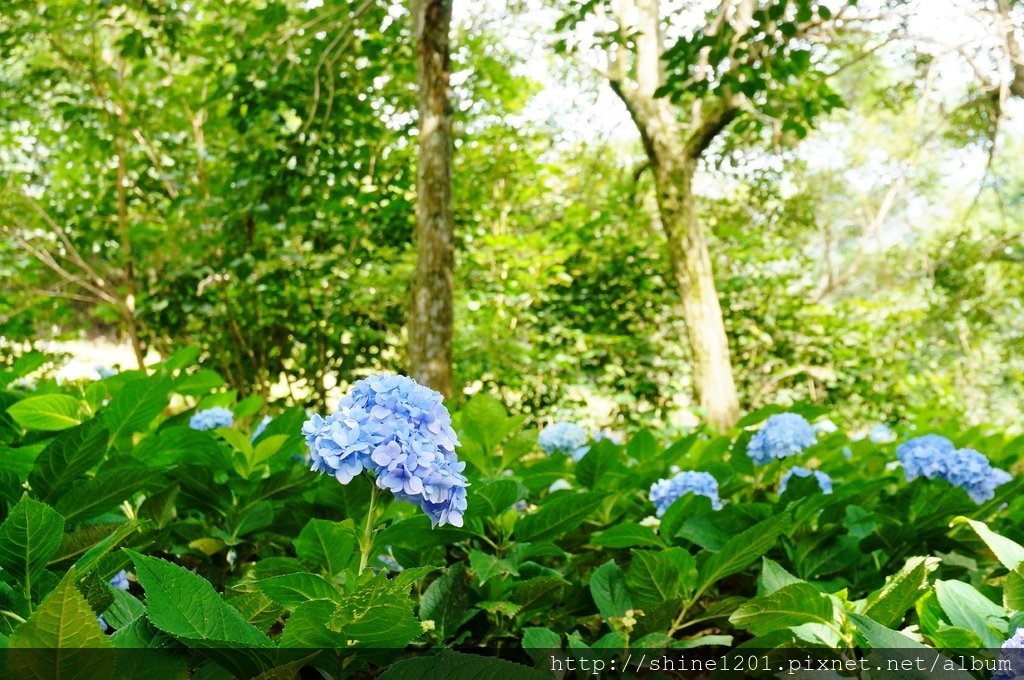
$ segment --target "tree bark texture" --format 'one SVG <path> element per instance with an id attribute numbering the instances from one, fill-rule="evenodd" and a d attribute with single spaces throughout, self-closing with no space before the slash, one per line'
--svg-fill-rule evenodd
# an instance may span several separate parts
<path id="1" fill-rule="evenodd" d="M 669 258 L 680 297 L 692 356 L 695 394 L 709 421 L 720 428 L 732 427 L 739 417 L 739 405 L 723 317 L 715 285 L 712 265 L 707 242 L 696 212 L 692 184 L 697 162 L 702 152 L 735 115 L 735 109 L 722 102 L 709 100 L 694 107 L 688 127 L 683 125 L 674 106 L 668 99 L 655 97 L 655 92 L 664 82 L 661 29 L 657 0 L 625 0 L 620 4 L 619 24 L 633 34 L 634 53 L 631 79 L 620 56 L 612 60 L 611 85 L 626 105 L 641 135 L 653 174 L 659 213 L 668 244 Z"/>
<path id="2" fill-rule="evenodd" d="M 449 96 L 450 57 L 449 36 L 453 0 L 412 0 L 418 49 L 417 64 L 419 83 L 419 162 L 417 178 L 417 210 L 416 235 L 417 261 L 407 322 L 409 345 L 410 374 L 417 381 L 449 397 L 453 390 L 452 363 L 454 254 L 451 156 L 452 152 L 451 111 Z"/>

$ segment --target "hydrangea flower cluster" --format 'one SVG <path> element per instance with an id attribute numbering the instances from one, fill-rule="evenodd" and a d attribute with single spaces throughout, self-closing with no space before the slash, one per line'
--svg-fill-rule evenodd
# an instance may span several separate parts
<path id="1" fill-rule="evenodd" d="M 662 479 L 652 485 L 650 489 L 650 499 L 656 507 L 656 516 L 661 518 L 675 500 L 687 493 L 706 496 L 710 499 L 715 510 L 721 509 L 722 505 L 718 495 L 718 482 L 709 472 L 683 471 L 668 479 Z"/>
<path id="2" fill-rule="evenodd" d="M 556 422 L 542 429 L 538 438 L 538 443 L 548 455 L 557 453 L 571 456 L 574 461 L 579 461 L 589 450 L 586 431 L 578 425 L 566 422 Z"/>
<path id="3" fill-rule="evenodd" d="M 747 448 L 747 454 L 755 464 L 764 464 L 775 459 L 780 459 L 797 454 L 816 442 L 816 430 L 801 416 L 792 412 L 770 416 L 762 428 L 750 441 Z"/>
<path id="4" fill-rule="evenodd" d="M 110 585 L 120 590 L 125 591 L 129 591 L 129 583 L 125 569 L 120 571 L 108 581 Z M 108 631 L 110 627 L 102 615 L 97 617 L 99 625 L 104 632 Z"/>
<path id="5" fill-rule="evenodd" d="M 255 428 L 250 438 L 251 443 L 256 440 L 264 431 L 269 423 L 273 420 L 270 415 L 264 415 Z"/>
<path id="6" fill-rule="evenodd" d="M 616 433 L 605 430 L 601 430 L 594 434 L 592 439 L 596 443 L 602 441 L 607 440 L 616 445 L 622 445 L 622 440 Z"/>
<path id="7" fill-rule="evenodd" d="M 992 680 L 1015 680 L 1024 676 L 1024 628 L 1017 628 L 1016 632 L 1001 645 L 1003 651 L 1000 657 L 1001 662 L 1008 661 L 1010 668 L 1006 670 L 1005 663 L 998 664 L 992 675 Z"/>
<path id="8" fill-rule="evenodd" d="M 972 449 L 957 449 L 950 440 L 939 435 L 929 434 L 909 440 L 897 447 L 897 456 L 903 468 L 907 481 L 922 477 L 929 479 L 941 478 L 956 486 L 963 488 L 976 503 L 980 504 L 993 498 L 997 487 L 1011 480 L 1011 475 L 1003 470 L 992 467 L 988 459 L 981 453 Z"/>
<path id="9" fill-rule="evenodd" d="M 222 427 L 229 427 L 233 424 L 234 414 L 230 409 L 222 407 L 213 407 L 195 413 L 190 419 L 189 424 L 192 429 L 197 430 L 210 430 Z"/>
<path id="10" fill-rule="evenodd" d="M 886 424 L 879 424 L 870 431 L 868 435 L 869 440 L 874 443 L 888 443 L 896 440 L 896 435 Z"/>
<path id="11" fill-rule="evenodd" d="M 838 428 L 832 420 L 828 418 L 826 418 L 817 422 L 813 425 L 814 430 L 819 433 L 828 434 L 834 433 L 838 431 Z"/>
<path id="12" fill-rule="evenodd" d="M 357 381 L 351 391 L 341 399 L 337 410 L 326 418 L 314 414 L 303 424 L 302 431 L 310 452 L 311 470 L 331 474 L 344 485 L 365 470 L 373 471 L 377 488 L 391 490 L 397 498 L 417 504 L 430 518 L 433 526 L 449 524 L 462 527 L 468 481 L 462 473 L 466 463 L 458 461 L 455 452 L 458 441 L 440 394 L 405 376 L 379 375 Z"/>
<path id="13" fill-rule="evenodd" d="M 831 478 L 825 473 L 819 470 L 812 470 L 798 466 L 794 466 L 786 472 L 781 481 L 779 491 L 780 495 L 785 492 L 789 480 L 794 476 L 805 478 L 811 476 L 815 478 L 822 493 L 828 495 L 832 493 L 833 489 L 833 483 Z"/>

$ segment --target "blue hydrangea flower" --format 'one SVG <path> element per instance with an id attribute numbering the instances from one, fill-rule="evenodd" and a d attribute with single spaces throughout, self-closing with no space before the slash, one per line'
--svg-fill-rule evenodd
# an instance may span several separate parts
<path id="1" fill-rule="evenodd" d="M 994 468 L 983 454 L 972 449 L 956 449 L 951 441 L 939 435 L 930 434 L 912 439 L 897 447 L 897 456 L 903 468 L 907 482 L 919 477 L 930 479 L 940 478 L 965 490 L 976 503 L 980 504 L 993 498 L 997 487 L 1011 480 L 1011 475 L 1005 471 Z"/>
<path id="2" fill-rule="evenodd" d="M 781 459 L 799 453 L 816 442 L 816 434 L 813 428 L 802 416 L 792 413 L 772 415 L 748 443 L 747 454 L 755 464 L 764 464 L 774 459 Z"/>
<path id="3" fill-rule="evenodd" d="M 195 413 L 190 419 L 189 426 L 195 430 L 210 430 L 222 427 L 229 427 L 232 425 L 234 416 L 230 409 L 222 407 L 213 407 Z"/>
<path id="4" fill-rule="evenodd" d="M 263 433 L 267 426 L 272 420 L 271 416 L 265 414 L 256 426 L 250 438 L 250 441 L 253 442 Z"/>
<path id="5" fill-rule="evenodd" d="M 340 402 L 337 410 L 326 418 L 313 414 L 301 429 L 310 450 L 311 470 L 332 475 L 345 485 L 364 470 L 373 471 L 377 487 L 392 491 L 396 498 L 418 504 L 430 518 L 433 526 L 449 524 L 462 527 L 468 481 L 463 474 L 465 463 L 458 460 L 455 451 L 458 441 L 440 394 L 404 376 L 378 375 L 358 381 Z"/>
<path id="6" fill-rule="evenodd" d="M 116 375 L 117 371 L 113 368 L 102 364 L 98 364 L 93 367 L 96 373 L 100 379 L 104 379 Z"/>
<path id="7" fill-rule="evenodd" d="M 668 479 L 662 479 L 652 485 L 650 489 L 650 499 L 656 507 L 656 516 L 661 518 L 675 500 L 687 493 L 706 496 L 711 499 L 712 507 L 717 510 L 723 507 L 718 495 L 718 486 L 717 481 L 709 472 L 683 471 Z"/>
<path id="8" fill-rule="evenodd" d="M 947 468 L 946 457 L 955 450 L 954 444 L 948 438 L 935 434 L 929 434 L 911 439 L 899 445 L 896 450 L 897 457 L 902 465 L 908 482 L 920 476 L 931 479 L 944 475 Z"/>
<path id="9" fill-rule="evenodd" d="M 869 433 L 868 436 L 871 441 L 875 443 L 886 443 L 894 441 L 896 437 L 895 433 L 890 428 L 884 424 L 879 424 L 872 429 Z"/>
<path id="10" fill-rule="evenodd" d="M 828 434 L 834 433 L 838 431 L 838 427 L 830 419 L 826 418 L 817 422 L 813 426 L 814 430 L 819 433 Z"/>
<path id="11" fill-rule="evenodd" d="M 1017 628 L 1016 632 L 1002 644 L 1001 649 L 1000 662 L 991 676 L 992 680 L 1017 680 L 1024 676 L 1024 628 Z M 1009 662 L 1010 669 L 1005 668 L 1006 662 Z"/>
<path id="12" fill-rule="evenodd" d="M 826 495 L 831 494 L 833 490 L 833 486 L 832 479 L 825 473 L 819 470 L 812 470 L 798 466 L 794 466 L 786 472 L 781 481 L 779 491 L 780 495 L 785 492 L 789 480 L 794 476 L 805 478 L 811 476 L 815 478 L 822 493 Z"/>
<path id="13" fill-rule="evenodd" d="M 557 453 L 571 456 L 575 462 L 579 460 L 590 450 L 586 444 L 587 440 L 587 433 L 583 428 L 575 424 L 566 422 L 557 422 L 543 428 L 538 437 L 538 443 L 548 455 Z"/>

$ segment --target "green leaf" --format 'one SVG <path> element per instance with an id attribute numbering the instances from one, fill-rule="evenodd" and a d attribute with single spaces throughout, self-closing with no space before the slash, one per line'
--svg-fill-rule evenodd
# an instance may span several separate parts
<path id="1" fill-rule="evenodd" d="M 540 541 L 560 536 L 569 531 L 576 528 L 602 504 L 606 496 L 604 493 L 588 492 L 579 494 L 567 494 L 556 496 L 542 506 L 540 510 L 519 520 L 515 528 L 515 536 L 520 541 Z"/>
<path id="2" fill-rule="evenodd" d="M 729 621 L 737 626 L 748 630 L 756 636 L 765 635 L 777 630 L 790 628 L 804 624 L 815 623 L 834 628 L 836 624 L 836 610 L 834 600 L 808 583 L 791 583 L 769 594 L 754 598 L 742 605 L 729 617 Z"/>
<path id="3" fill-rule="evenodd" d="M 151 377 L 131 381 L 125 384 L 102 411 L 102 416 L 114 442 L 119 441 L 123 436 L 146 429 L 153 419 L 157 417 L 168 404 L 172 384 L 170 379 Z"/>
<path id="4" fill-rule="evenodd" d="M 1003 642 L 1006 625 L 1005 615 L 1001 608 L 968 584 L 958 581 L 940 581 L 935 582 L 935 591 L 942 609 L 953 626 L 970 630 L 979 636 L 988 648 L 999 648 Z"/>
<path id="5" fill-rule="evenodd" d="M 589 489 L 608 488 L 613 488 L 621 481 L 623 466 L 620 460 L 620 449 L 610 442 L 605 441 L 596 443 L 590 450 L 576 465 L 576 478 L 581 485 Z"/>
<path id="6" fill-rule="evenodd" d="M 671 602 L 683 597 L 692 591 L 697 572 L 693 557 L 685 549 L 677 547 L 659 551 L 634 551 L 632 561 L 626 575 L 626 582 L 637 606 L 641 608 L 653 607 L 664 602 Z"/>
<path id="7" fill-rule="evenodd" d="M 383 572 L 375 574 L 368 570 L 360 575 L 337 607 L 328 624 L 329 629 L 340 632 L 353 644 L 369 648 L 403 648 L 422 633 L 422 628 L 412 612 L 412 604 L 404 589 L 398 589 Z"/>
<path id="8" fill-rule="evenodd" d="M 271 577 L 251 583 L 264 593 L 272 600 L 286 609 L 293 610 L 301 603 L 316 600 L 325 600 L 340 603 L 341 597 L 336 588 L 328 581 L 317 574 L 305 573 L 295 573 Z"/>
<path id="9" fill-rule="evenodd" d="M 11 510 L 4 522 L 0 527 L 0 568 L 12 574 L 24 587 L 26 592 L 30 592 L 32 583 L 41 573 L 59 549 L 63 533 L 64 519 L 61 515 L 45 504 L 24 496 Z"/>
<path id="10" fill-rule="evenodd" d="M 514 575 L 518 575 L 519 572 L 513 563 L 506 559 L 502 559 L 478 550 L 472 550 L 470 553 L 470 567 L 473 572 L 477 582 L 482 585 L 495 576 Z"/>
<path id="11" fill-rule="evenodd" d="M 958 517 L 950 525 L 955 525 L 965 523 L 969 525 L 985 543 L 1004 567 L 1011 572 L 1017 569 L 1024 561 L 1024 547 L 1017 543 L 990 530 L 985 523 L 963 517 Z"/>
<path id="12" fill-rule="evenodd" d="M 612 617 L 622 617 L 626 611 L 633 608 L 623 572 L 614 560 L 610 560 L 592 572 L 589 583 L 591 595 L 601 614 L 606 620 Z"/>
<path id="13" fill-rule="evenodd" d="M 893 627 L 901 624 L 908 609 L 912 608 L 919 597 L 928 588 L 928 574 L 935 570 L 940 562 L 937 558 L 913 557 L 908 559 L 902 569 L 895 575 L 888 577 L 884 586 L 868 596 L 864 613 L 883 626 Z"/>
<path id="14" fill-rule="evenodd" d="M 47 394 L 27 398 L 17 402 L 7 409 L 7 413 L 22 427 L 29 430 L 54 431 L 68 429 L 80 423 L 79 412 L 79 401 L 69 396 L 58 394 Z"/>
<path id="15" fill-rule="evenodd" d="M 396 662 L 379 676 L 379 680 L 420 680 L 424 678 L 442 678 L 446 680 L 479 680 L 483 678 L 490 680 L 546 680 L 549 676 L 527 666 L 496 658 L 472 654 L 467 654 L 446 650 L 431 656 L 408 659 Z"/>
<path id="16" fill-rule="evenodd" d="M 12 633 L 8 641 L 10 648 L 110 648 L 110 642 L 99 626 L 96 615 L 74 584 L 75 579 L 73 569 L 46 598 L 31 616 Z M 109 659 L 92 655 L 91 668 L 109 664 Z M 67 660 L 66 656 L 51 655 L 54 659 L 61 658 L 62 662 Z M 89 663 L 87 654 L 79 659 L 84 663 Z M 66 677 L 57 673 L 48 677 Z"/>
<path id="17" fill-rule="evenodd" d="M 351 560 L 355 551 L 356 541 L 352 526 L 341 523 L 313 518 L 307 523 L 294 542 L 297 558 L 308 564 L 323 569 L 327 575 L 332 576 L 343 570 Z"/>
<path id="18" fill-rule="evenodd" d="M 154 486 L 160 475 L 160 471 L 128 458 L 113 461 L 99 470 L 96 476 L 83 483 L 77 485 L 67 493 L 61 496 L 55 507 L 69 522 L 73 521 L 80 522 L 112 510 L 125 501 Z"/>
<path id="19" fill-rule="evenodd" d="M 614 526 L 605 531 L 596 533 L 591 537 L 591 543 L 596 546 L 613 548 L 650 547 L 664 547 L 663 543 L 651 528 L 635 524 L 626 523 Z"/>
<path id="20" fill-rule="evenodd" d="M 40 453 L 36 459 L 28 480 L 33 491 L 40 500 L 47 500 L 71 488 L 72 483 L 101 461 L 105 452 L 108 441 L 108 434 L 99 421 L 94 419 L 64 431 L 55 437 Z"/>
<path id="21" fill-rule="evenodd" d="M 338 604 L 325 600 L 314 600 L 297 606 L 288 617 L 280 639 L 280 645 L 284 648 L 315 648 L 322 649 L 343 648 L 347 645 L 345 636 L 338 632 L 329 630 L 326 625 L 336 610 Z"/>
<path id="22" fill-rule="evenodd" d="M 1024 611 L 1024 570 L 1018 569 L 1008 574 L 1004 583 L 1003 592 L 1004 608 L 1010 611 Z"/>
<path id="23" fill-rule="evenodd" d="M 196 647 L 270 647 L 274 644 L 261 632 L 245 620 L 240 613 L 222 600 L 209 582 L 181 567 L 161 559 L 146 556 L 126 549 L 134 564 L 137 578 L 145 591 L 148 619 L 159 629 Z"/>
<path id="24" fill-rule="evenodd" d="M 421 597 L 419 614 L 420 620 L 434 620 L 436 634 L 443 640 L 451 637 L 463 623 L 469 607 L 469 589 L 465 563 L 457 562 L 431 584 Z"/>
<path id="25" fill-rule="evenodd" d="M 933 649 L 901 633 L 881 625 L 867 616 L 850 612 L 846 616 L 854 622 L 859 636 L 869 648 L 886 650 L 903 649 L 932 650 Z"/>
<path id="26" fill-rule="evenodd" d="M 647 460 L 656 456 L 662 450 L 654 436 L 648 430 L 641 430 L 631 438 L 626 447 L 627 454 L 632 458 L 642 463 Z"/>
<path id="27" fill-rule="evenodd" d="M 103 613 L 104 618 L 110 626 L 116 630 L 120 630 L 145 615 L 145 606 L 136 598 L 129 593 L 107 585 L 111 592 L 113 600 Z"/>
<path id="28" fill-rule="evenodd" d="M 503 479 L 481 484 L 475 484 L 469 489 L 468 507 L 465 518 L 485 517 L 490 518 L 498 515 L 518 500 L 520 493 L 519 485 L 515 481 L 507 479 Z"/>
<path id="29" fill-rule="evenodd" d="M 201 396 L 225 384 L 224 379 L 215 371 L 207 369 L 201 369 L 196 372 L 178 379 L 174 390 L 179 394 L 191 396 Z"/>
<path id="30" fill-rule="evenodd" d="M 789 519 L 788 514 L 780 514 L 762 521 L 728 540 L 722 548 L 707 559 L 700 568 L 696 593 L 701 593 L 713 584 L 721 579 L 743 570 L 752 562 L 762 556 L 772 548 L 785 530 Z"/>
<path id="31" fill-rule="evenodd" d="M 766 557 L 762 557 L 762 570 L 758 580 L 759 587 L 758 591 L 760 595 L 769 595 L 786 586 L 804 581 L 793 575 L 776 562 Z"/>

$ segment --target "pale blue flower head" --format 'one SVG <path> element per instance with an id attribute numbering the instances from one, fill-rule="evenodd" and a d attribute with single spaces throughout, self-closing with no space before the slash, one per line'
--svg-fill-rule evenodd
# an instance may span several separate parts
<path id="1" fill-rule="evenodd" d="M 547 454 L 560 454 L 569 455 L 576 461 L 580 460 L 589 450 L 586 431 L 578 425 L 566 422 L 557 422 L 543 428 L 538 437 L 538 443 Z"/>
<path id="2" fill-rule="evenodd" d="M 907 480 L 911 481 L 919 476 L 931 479 L 944 475 L 948 465 L 946 458 L 955 450 L 954 444 L 948 438 L 935 434 L 929 434 L 911 439 L 899 445 L 896 450 L 897 457 L 902 465 Z"/>
<path id="3" fill-rule="evenodd" d="M 965 490 L 976 503 L 980 504 L 993 498 L 997 487 L 1013 479 L 1008 472 L 992 467 L 985 455 L 972 449 L 956 449 L 951 441 L 939 435 L 930 434 L 915 438 L 897 447 L 897 456 L 904 469 L 904 473 L 908 482 L 920 476 L 930 479 L 940 478 Z"/>
<path id="4" fill-rule="evenodd" d="M 263 417 L 256 426 L 250 438 L 250 441 L 253 442 L 262 434 L 267 426 L 272 420 L 271 415 L 264 415 Z"/>
<path id="5" fill-rule="evenodd" d="M 996 665 L 996 670 L 992 673 L 991 680 L 1018 680 L 1024 676 L 1024 628 L 1017 628 L 1016 632 L 1001 645 L 1002 652 L 999 659 L 1000 663 Z"/>
<path id="6" fill-rule="evenodd" d="M 789 481 L 793 476 L 804 478 L 811 476 L 816 480 L 819 487 L 823 494 L 827 495 L 832 493 L 833 489 L 832 479 L 825 473 L 819 470 L 810 470 L 806 468 L 798 466 L 794 466 L 786 472 L 781 481 L 779 491 L 780 495 L 785 492 Z"/>
<path id="7" fill-rule="evenodd" d="M 886 424 L 880 424 L 876 426 L 869 432 L 868 437 L 873 443 L 888 443 L 893 441 L 897 438 L 895 434 Z"/>
<path id="8" fill-rule="evenodd" d="M 449 524 L 462 526 L 467 503 L 466 488 L 469 482 L 462 473 L 466 465 L 456 458 L 455 447 L 459 444 L 441 395 L 405 376 L 377 375 L 356 382 L 351 391 L 340 400 L 338 409 L 325 419 L 315 413 L 303 426 L 302 431 L 310 451 L 311 470 L 331 474 L 345 485 L 365 469 L 374 472 L 378 488 L 391 490 L 397 498 L 418 504 L 429 517 L 434 526 Z"/>
<path id="9" fill-rule="evenodd" d="M 189 424 L 192 429 L 197 430 L 210 430 L 223 427 L 229 427 L 232 425 L 234 416 L 230 409 L 222 407 L 215 407 L 199 411 L 190 418 Z"/>
<path id="10" fill-rule="evenodd" d="M 792 413 L 772 415 L 748 443 L 747 454 L 755 464 L 764 464 L 772 460 L 785 458 L 797 454 L 816 442 L 816 432 L 802 416 Z"/>
<path id="11" fill-rule="evenodd" d="M 109 580 L 109 584 L 120 590 L 125 591 L 129 590 L 129 583 L 126 570 L 121 570 Z"/>
<path id="12" fill-rule="evenodd" d="M 813 427 L 816 432 L 824 434 L 829 434 L 837 432 L 838 428 L 832 420 L 825 418 L 815 423 Z"/>
<path id="13" fill-rule="evenodd" d="M 650 489 L 650 498 L 656 509 L 656 516 L 661 518 L 675 500 L 688 493 L 705 496 L 711 499 L 712 507 L 717 510 L 723 507 L 718 495 L 718 482 L 710 473 L 694 471 L 682 471 L 667 479 L 662 479 L 654 483 Z"/>

